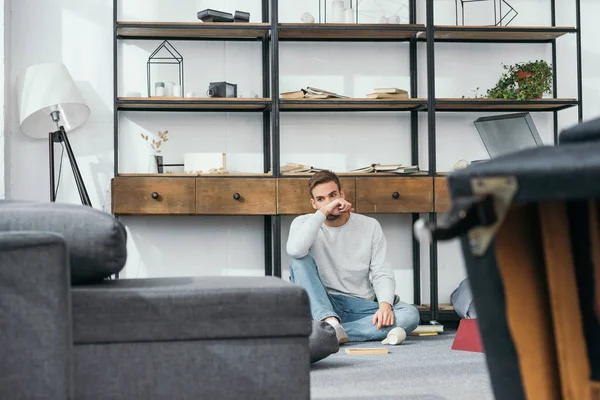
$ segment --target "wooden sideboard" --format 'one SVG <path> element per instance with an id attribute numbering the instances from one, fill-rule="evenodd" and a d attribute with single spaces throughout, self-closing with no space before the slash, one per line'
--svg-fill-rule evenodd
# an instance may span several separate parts
<path id="1" fill-rule="evenodd" d="M 284 177 L 280 178 L 262 177 L 242 177 L 146 176 L 135 175 L 112 178 L 112 213 L 118 215 L 295 215 L 313 212 L 308 191 L 308 177 Z M 366 214 L 424 213 L 447 210 L 449 204 L 445 178 L 422 176 L 348 176 L 340 178 L 346 197 L 354 206 L 356 212 Z M 436 180 L 434 196 L 433 178 Z"/>

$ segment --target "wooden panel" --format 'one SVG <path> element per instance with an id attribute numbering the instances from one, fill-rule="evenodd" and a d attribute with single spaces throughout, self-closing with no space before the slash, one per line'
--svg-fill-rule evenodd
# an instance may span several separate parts
<path id="1" fill-rule="evenodd" d="M 197 196 L 196 209 L 197 214 L 224 215 L 272 215 L 276 214 L 276 180 L 269 178 L 196 178 L 196 192 Z"/>
<path id="2" fill-rule="evenodd" d="M 425 29 L 424 25 L 420 24 L 343 24 L 331 23 L 321 24 L 317 23 L 311 24 L 304 24 L 284 23 L 279 25 L 279 36 L 280 40 L 294 39 L 299 40 L 325 39 L 336 40 L 365 39 L 377 40 L 406 39 L 416 36 L 420 29 Z"/>
<path id="3" fill-rule="evenodd" d="M 261 111 L 267 108 L 270 103 L 270 99 L 262 98 L 202 98 L 158 97 L 144 97 L 140 98 L 136 97 L 118 97 L 118 109 L 123 110 L 154 110 L 158 111 L 163 110 L 167 111 L 180 110 L 208 110 L 229 111 L 227 110 Z"/>
<path id="4" fill-rule="evenodd" d="M 284 215 L 296 215 L 316 212 L 309 201 L 311 197 L 308 190 L 308 183 L 310 178 L 280 178 L 278 181 L 278 213 Z M 355 189 L 355 179 L 347 177 L 345 178 L 340 178 L 341 185 L 346 197 L 346 200 L 355 205 L 356 198 Z"/>
<path id="5" fill-rule="evenodd" d="M 119 21 L 117 24 L 117 35 L 122 38 L 138 39 L 145 38 L 213 38 L 217 39 L 236 38 L 262 38 L 269 29 L 271 24 L 263 23 L 222 23 L 200 22 L 139 22 Z"/>
<path id="6" fill-rule="evenodd" d="M 344 109 L 361 111 L 359 110 L 404 110 L 409 111 L 426 107 L 426 99 L 419 98 L 409 99 L 380 99 L 358 98 L 352 98 L 350 99 L 302 99 L 280 100 L 280 111 L 310 110 L 335 110 Z"/>
<path id="7" fill-rule="evenodd" d="M 545 27 L 541 26 L 537 27 L 531 26 L 467 26 L 463 27 L 455 26 L 436 26 L 434 36 L 436 40 L 470 40 L 485 41 L 487 40 L 500 41 L 526 40 L 531 41 L 546 41 L 558 38 L 564 35 L 570 31 L 575 31 L 574 27 Z M 427 38 L 427 32 L 420 32 L 418 38 Z"/>
<path id="8" fill-rule="evenodd" d="M 426 177 L 358 177 L 356 180 L 356 190 L 357 194 L 356 211 L 360 213 L 370 214 L 383 213 L 398 213 L 429 212 L 433 212 L 433 185 L 432 178 Z"/>
<path id="9" fill-rule="evenodd" d="M 562 389 L 562 400 L 590 400 L 591 396 L 589 379 L 591 372 L 587 352 L 586 341 L 583 330 L 583 323 L 578 293 L 577 277 L 572 252 L 569 218 L 565 203 L 545 203 L 540 205 L 540 217 L 549 294 L 549 309 L 554 325 L 554 336 Z M 548 307 L 542 308 L 548 310 Z"/>
<path id="10" fill-rule="evenodd" d="M 195 178 L 182 178 L 139 177 L 117 177 L 112 180 L 112 210 L 113 214 L 130 215 L 142 215 L 153 214 L 157 215 L 176 214 L 195 214 Z"/>
<path id="11" fill-rule="evenodd" d="M 558 374 L 558 364 L 555 352 L 552 318 L 549 312 L 539 312 L 550 309 L 544 271 L 544 259 L 535 205 L 520 207 L 515 207 L 509 211 L 504 222 L 500 227 L 496 237 L 496 250 L 498 270 L 502 280 L 505 296 L 506 320 L 517 355 L 524 392 L 527 399 L 535 399 L 556 400 L 560 399 L 560 380 Z"/>
<path id="12" fill-rule="evenodd" d="M 451 207 L 451 202 L 449 190 L 448 185 L 447 178 L 443 177 L 436 177 L 435 180 L 435 203 L 434 201 L 435 212 L 444 213 L 449 211 Z"/>

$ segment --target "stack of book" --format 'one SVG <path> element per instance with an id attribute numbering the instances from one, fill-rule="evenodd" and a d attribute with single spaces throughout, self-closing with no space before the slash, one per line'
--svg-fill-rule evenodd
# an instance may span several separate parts
<path id="1" fill-rule="evenodd" d="M 409 333 L 410 336 L 431 336 L 438 335 L 438 333 L 443 333 L 444 329 L 444 325 L 419 325 L 416 329 Z"/>
<path id="2" fill-rule="evenodd" d="M 397 99 L 409 99 L 408 93 L 406 90 L 395 88 L 375 88 L 373 93 L 367 94 L 367 98 L 374 99 L 386 99 L 390 100 Z"/>
<path id="3" fill-rule="evenodd" d="M 352 170 L 351 172 L 362 173 L 370 173 L 385 172 L 390 173 L 405 174 L 414 173 L 419 171 L 419 166 L 407 166 L 400 164 L 384 164 L 374 163 L 367 166 L 363 167 Z"/>

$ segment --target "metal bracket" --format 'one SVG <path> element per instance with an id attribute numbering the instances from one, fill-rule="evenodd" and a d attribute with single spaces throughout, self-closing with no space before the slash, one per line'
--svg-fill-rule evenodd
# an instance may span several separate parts
<path id="1" fill-rule="evenodd" d="M 471 182 L 473 195 L 492 195 L 496 217 L 496 222 L 488 226 L 479 226 L 469 230 L 468 234 L 469 242 L 472 254 L 476 256 L 481 256 L 486 252 L 500 226 L 503 222 L 518 188 L 517 178 L 513 177 L 484 177 L 480 178 L 474 178 Z"/>

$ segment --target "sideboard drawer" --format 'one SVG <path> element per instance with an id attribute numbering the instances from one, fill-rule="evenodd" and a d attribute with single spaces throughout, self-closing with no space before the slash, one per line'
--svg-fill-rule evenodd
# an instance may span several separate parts
<path id="1" fill-rule="evenodd" d="M 276 179 L 272 178 L 196 178 L 196 214 L 221 215 L 272 215 L 276 214 Z"/>
<path id="2" fill-rule="evenodd" d="M 449 211 L 451 206 L 451 201 L 450 194 L 448 188 L 447 182 L 447 178 L 443 177 L 435 177 L 435 212 L 440 213 L 444 213 Z"/>
<path id="3" fill-rule="evenodd" d="M 284 215 L 298 215 L 316 212 L 312 206 L 310 201 L 311 197 L 309 193 L 308 186 L 309 178 L 280 178 L 278 181 L 278 213 Z M 355 205 L 355 178 L 341 177 L 340 182 L 346 197 L 346 200 Z"/>
<path id="4" fill-rule="evenodd" d="M 112 210 L 113 214 L 130 215 L 144 215 L 152 214 L 156 215 L 177 214 L 195 214 L 195 179 L 191 178 L 159 177 L 117 177 L 112 180 Z"/>
<path id="5" fill-rule="evenodd" d="M 356 211 L 360 213 L 368 214 L 387 213 L 408 213 L 433 212 L 433 191 L 432 178 L 428 177 L 356 177 L 357 204 Z"/>

